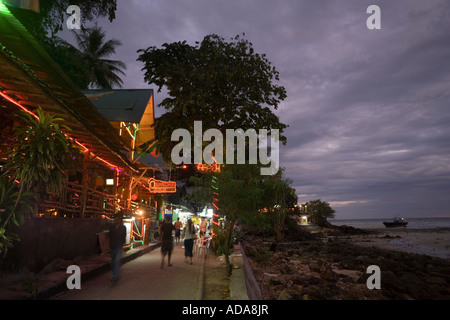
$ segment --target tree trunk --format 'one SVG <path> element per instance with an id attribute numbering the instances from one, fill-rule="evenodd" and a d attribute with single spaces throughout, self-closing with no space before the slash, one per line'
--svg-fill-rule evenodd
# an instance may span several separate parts
<path id="1" fill-rule="evenodd" d="M 277 214 L 277 219 L 275 224 L 274 227 L 276 234 L 276 241 L 277 245 L 284 237 L 285 221 L 285 215 L 284 211 L 282 212 L 279 211 L 275 214 Z"/>
<path id="2" fill-rule="evenodd" d="M 229 276 L 231 276 L 232 272 L 232 265 L 230 261 L 229 256 L 230 249 L 232 242 L 232 234 L 234 223 L 234 221 L 230 221 L 226 223 L 226 229 L 225 248 L 225 258 L 227 274 Z"/>

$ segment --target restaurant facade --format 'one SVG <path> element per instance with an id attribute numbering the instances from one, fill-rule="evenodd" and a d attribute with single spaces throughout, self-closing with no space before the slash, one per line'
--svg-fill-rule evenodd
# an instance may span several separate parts
<path id="1" fill-rule="evenodd" d="M 55 258 L 67 259 L 107 251 L 109 248 L 99 248 L 99 238 L 115 214 L 122 212 L 129 221 L 127 245 L 131 246 L 149 241 L 146 232 L 159 217 L 165 195 L 176 192 L 175 182 L 168 181 L 166 172 L 171 169 L 155 154 L 143 157 L 136 152 L 137 146 L 154 138 L 153 90 L 140 90 L 80 91 L 58 65 L 17 19 L 10 12 L 5 4 L 0 0 L 0 175 L 9 159 L 9 154 L 15 143 L 15 128 L 25 125 L 23 118 L 24 112 L 36 118 L 36 110 L 40 107 L 46 112 L 64 120 L 71 130 L 67 135 L 77 147 L 82 156 L 60 192 L 36 195 L 37 203 L 34 215 L 25 221 L 19 232 L 22 241 L 14 248 L 16 262 L 26 264 L 31 268 L 36 268 Z M 141 161 L 149 157 L 152 161 Z"/>

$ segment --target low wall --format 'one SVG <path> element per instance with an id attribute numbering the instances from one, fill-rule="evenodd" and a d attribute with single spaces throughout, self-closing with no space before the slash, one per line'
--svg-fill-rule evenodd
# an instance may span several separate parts
<path id="1" fill-rule="evenodd" d="M 240 245 L 240 250 L 242 255 L 242 259 L 244 270 L 245 282 L 248 298 L 250 300 L 263 300 L 263 298 L 257 282 L 254 276 L 253 271 L 246 256 L 244 249 Z"/>
<path id="2" fill-rule="evenodd" d="M 14 247 L 10 249 L 6 258 L 9 265 L 14 265 L 19 268 L 27 268 L 33 271 L 38 271 L 55 258 L 59 258 L 67 260 L 71 260 L 77 257 L 99 254 L 100 250 L 97 234 L 108 228 L 108 222 L 103 219 L 76 219 L 54 218 L 27 218 L 17 232 L 21 241 L 16 243 Z"/>

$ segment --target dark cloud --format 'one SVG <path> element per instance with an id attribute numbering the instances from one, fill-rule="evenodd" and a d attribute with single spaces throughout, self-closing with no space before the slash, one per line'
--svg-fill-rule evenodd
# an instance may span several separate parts
<path id="1" fill-rule="evenodd" d="M 289 144 L 281 149 L 280 159 L 302 202 L 318 198 L 331 203 L 337 210 L 338 218 L 387 217 L 397 214 L 408 216 L 427 216 L 450 215 L 450 90 L 450 3 L 446 0 L 363 1 L 359 0 L 288 0 L 284 1 L 238 0 L 223 1 L 215 0 L 166 0 L 118 0 L 117 18 L 113 23 L 99 21 L 109 36 L 121 40 L 123 44 L 115 57 L 127 63 L 127 76 L 124 82 L 126 88 L 145 88 L 150 86 L 143 81 L 142 65 L 136 61 L 138 49 L 161 45 L 166 42 L 187 41 L 192 44 L 208 34 L 215 33 L 227 38 L 244 33 L 258 52 L 267 54 L 268 58 L 280 72 L 280 81 L 287 89 L 288 97 L 276 112 L 289 127 L 286 132 Z M 372 3 L 381 7 L 381 30 L 367 30 L 366 25 L 366 9 Z M 155 95 L 156 104 L 163 99 L 164 93 Z"/>

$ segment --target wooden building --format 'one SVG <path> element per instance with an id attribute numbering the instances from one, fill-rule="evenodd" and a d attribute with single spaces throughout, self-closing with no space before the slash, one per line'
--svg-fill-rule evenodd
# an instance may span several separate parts
<path id="1" fill-rule="evenodd" d="M 97 109 L 110 123 L 116 130 L 117 135 L 121 137 L 128 147 L 130 151 L 128 155 L 129 159 L 138 169 L 139 173 L 124 177 L 118 189 L 118 198 L 123 207 L 131 208 L 132 212 L 156 219 L 156 209 L 158 205 L 157 194 L 176 192 L 175 182 L 169 181 L 161 181 L 161 175 L 168 177 L 164 172 L 170 170 L 169 166 L 155 153 L 143 155 L 138 154 L 135 150 L 140 150 L 137 147 L 155 139 L 154 126 L 154 102 L 153 89 L 114 89 L 112 90 L 82 90 Z M 166 186 L 161 190 L 156 190 L 156 184 Z"/>
<path id="2" fill-rule="evenodd" d="M 122 181 L 132 181 L 131 177 L 141 175 L 141 169 L 133 161 L 133 145 L 117 132 L 115 123 L 108 121 L 97 109 L 86 95 L 82 93 L 17 19 L 11 14 L 6 6 L 0 1 L 0 169 L 8 160 L 8 152 L 14 142 L 14 127 L 23 125 L 19 116 L 22 111 L 34 115 L 39 105 L 44 111 L 63 118 L 73 131 L 69 135 L 84 154 L 83 164 L 78 169 L 78 174 L 72 177 L 61 194 L 53 195 L 39 201 L 39 214 L 46 215 L 81 217 L 104 215 L 113 215 L 119 207 L 117 193 Z M 149 124 L 142 120 L 139 125 L 144 128 Z M 124 130 L 131 129 L 127 126 Z"/>

